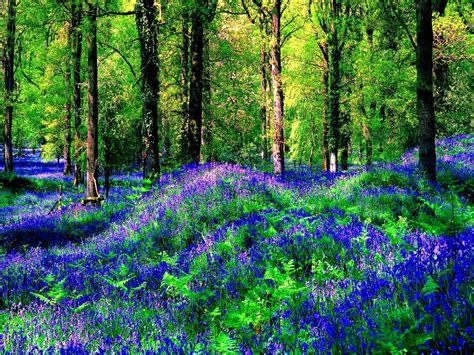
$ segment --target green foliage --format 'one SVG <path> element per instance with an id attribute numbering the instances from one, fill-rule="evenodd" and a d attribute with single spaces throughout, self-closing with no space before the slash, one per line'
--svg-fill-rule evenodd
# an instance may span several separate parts
<path id="1" fill-rule="evenodd" d="M 32 291 L 31 294 L 39 299 L 44 302 L 51 305 L 56 305 L 62 300 L 68 297 L 68 292 L 64 286 L 66 278 L 58 281 L 53 274 L 48 274 L 43 280 L 47 285 L 41 289 L 38 293 Z"/>

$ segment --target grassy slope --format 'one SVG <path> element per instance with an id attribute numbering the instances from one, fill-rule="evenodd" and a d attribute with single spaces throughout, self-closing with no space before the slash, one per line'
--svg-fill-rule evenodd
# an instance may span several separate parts
<path id="1" fill-rule="evenodd" d="M 473 136 L 443 141 L 438 148 L 441 186 L 432 187 L 418 180 L 413 168 L 414 152 L 407 153 L 400 163 L 342 175 L 314 174 L 304 170 L 290 173 L 285 180 L 235 166 L 222 165 L 191 168 L 165 176 L 161 185 L 135 200 L 132 206 L 121 206 L 120 219 L 107 212 L 69 208 L 48 219 L 37 217 L 32 235 L 45 223 L 60 231 L 49 235 L 51 245 L 48 249 L 30 248 L 21 253 L 7 249 L 0 261 L 0 350 L 67 349 L 74 351 L 159 349 L 169 351 L 265 351 L 314 349 L 318 351 L 416 351 L 437 349 L 447 352 L 472 348 L 472 184 Z M 12 220 L 0 229 L 3 234 L 16 236 L 29 220 L 19 212 L 19 220 Z M 84 234 L 82 228 L 92 228 L 77 244 L 66 244 L 71 233 Z M 93 229 L 102 222 L 106 228 Z"/>

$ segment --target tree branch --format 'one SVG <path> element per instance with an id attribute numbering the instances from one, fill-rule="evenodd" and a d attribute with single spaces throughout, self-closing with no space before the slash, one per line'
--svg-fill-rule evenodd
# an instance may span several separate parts
<path id="1" fill-rule="evenodd" d="M 125 62 L 129 67 L 134 78 L 137 79 L 137 77 L 132 65 L 131 64 L 123 54 L 116 48 L 111 45 L 106 43 L 100 42 L 100 44 L 105 46 L 111 49 L 119 55 Z"/>

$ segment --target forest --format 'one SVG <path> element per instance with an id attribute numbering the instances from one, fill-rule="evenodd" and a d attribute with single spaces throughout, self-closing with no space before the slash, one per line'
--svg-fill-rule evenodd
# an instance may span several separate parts
<path id="1" fill-rule="evenodd" d="M 3 0 L 0 5 L 1 83 L 0 104 L 3 121 L 0 167 L 0 353 L 304 353 L 461 353 L 474 353 L 474 208 L 474 4 L 468 0 Z"/>

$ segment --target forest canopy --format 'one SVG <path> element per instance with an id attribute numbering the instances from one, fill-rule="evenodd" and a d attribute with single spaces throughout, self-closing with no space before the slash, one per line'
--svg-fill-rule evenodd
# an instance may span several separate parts
<path id="1" fill-rule="evenodd" d="M 285 162 L 333 170 L 346 170 L 349 165 L 388 161 L 419 144 L 420 132 L 430 132 L 421 126 L 417 103 L 417 64 L 426 60 L 417 57 L 420 17 L 417 8 L 424 6 L 428 9 L 432 33 L 432 89 L 434 114 L 429 115 L 438 137 L 470 132 L 472 128 L 473 57 L 472 6 L 469 1 L 433 1 L 427 8 L 422 1 L 348 0 L 180 0 L 164 1 L 142 0 L 10 0 L 4 2 L 2 10 L 5 21 L 3 61 L 5 92 L 2 96 L 6 128 L 5 161 L 10 162 L 8 147 L 23 148 L 41 148 L 42 158 L 47 160 L 64 159 L 64 174 L 74 174 L 75 184 L 102 174 L 108 179 L 112 172 L 138 166 L 146 177 L 192 162 L 229 162 L 252 166 L 270 166 L 272 159 L 276 175 L 285 171 Z M 88 196 L 96 196 L 92 182 L 88 187 Z M 423 143 L 434 145 L 434 133 Z"/>

